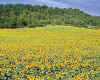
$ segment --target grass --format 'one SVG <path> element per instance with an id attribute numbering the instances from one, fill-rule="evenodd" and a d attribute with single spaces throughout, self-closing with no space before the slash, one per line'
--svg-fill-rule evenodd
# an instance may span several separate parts
<path id="1" fill-rule="evenodd" d="M 100 29 L 96 30 L 83 28 L 79 28 L 70 26 L 49 26 L 45 27 L 31 28 L 9 29 L 0 29 L 0 80 L 100 80 L 100 34 Z"/>

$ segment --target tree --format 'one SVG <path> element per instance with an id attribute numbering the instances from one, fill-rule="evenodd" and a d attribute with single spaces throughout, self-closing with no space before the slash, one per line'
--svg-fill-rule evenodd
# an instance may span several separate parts
<path id="1" fill-rule="evenodd" d="M 13 28 L 28 27 L 34 27 L 48 25 L 50 24 L 55 25 L 71 25 L 78 26 L 82 27 L 81 26 L 85 27 L 89 25 L 90 26 L 94 26 L 99 27 L 100 25 L 100 17 L 94 16 L 92 16 L 83 12 L 78 9 L 66 8 L 58 8 L 50 7 L 43 5 L 45 6 L 34 6 L 30 5 L 16 4 L 5 4 L 7 5 L 0 4 L 0 28 Z"/>

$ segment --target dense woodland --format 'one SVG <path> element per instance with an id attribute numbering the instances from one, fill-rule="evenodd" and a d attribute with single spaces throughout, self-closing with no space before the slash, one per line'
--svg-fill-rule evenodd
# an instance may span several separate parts
<path id="1" fill-rule="evenodd" d="M 34 6 L 30 5 L 16 4 L 9 4 L 3 5 L 5 4 L 0 4 L 0 28 L 12 28 L 33 27 L 48 25 L 70 25 L 82 27 L 87 27 L 91 26 L 92 27 L 94 26 L 98 28 L 100 27 L 100 19 L 99 15 L 98 17 L 96 16 L 92 16 L 83 12 L 78 9 L 66 8 L 56 8 L 50 7 L 43 5 L 45 6 Z"/>

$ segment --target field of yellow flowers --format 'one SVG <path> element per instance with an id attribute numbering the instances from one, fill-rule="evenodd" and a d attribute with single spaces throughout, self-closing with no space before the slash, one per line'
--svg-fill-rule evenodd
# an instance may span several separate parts
<path id="1" fill-rule="evenodd" d="M 9 29 L 0 29 L 0 80 L 100 80 L 100 31 L 99 29 L 97 30 L 92 29 L 80 28 L 68 26 L 49 26 L 45 27 L 31 28 Z"/>

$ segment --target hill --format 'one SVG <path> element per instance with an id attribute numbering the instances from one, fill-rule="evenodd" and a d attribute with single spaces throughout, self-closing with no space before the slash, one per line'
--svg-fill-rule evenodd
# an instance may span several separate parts
<path id="1" fill-rule="evenodd" d="M 100 27 L 100 17 L 94 16 L 92 16 L 83 12 L 78 9 L 66 8 L 56 8 L 50 7 L 43 5 L 45 6 L 34 6 L 30 5 L 16 4 L 5 4 L 7 5 L 0 4 L 0 28 L 13 28 L 28 27 L 34 27 L 47 25 L 51 24 L 49 25 L 72 25 L 82 27 L 86 27 L 91 26 Z"/>

